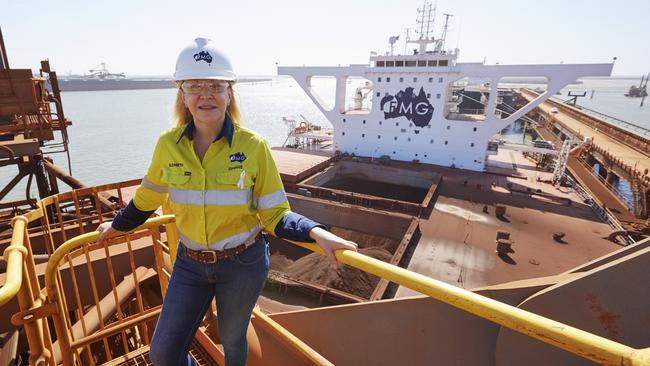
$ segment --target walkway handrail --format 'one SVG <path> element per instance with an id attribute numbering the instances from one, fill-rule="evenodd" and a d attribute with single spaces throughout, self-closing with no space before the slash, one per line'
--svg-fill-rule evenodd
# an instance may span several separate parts
<path id="1" fill-rule="evenodd" d="M 11 224 L 13 230 L 10 245 L 4 251 L 3 256 L 7 263 L 5 284 L 0 289 L 0 306 L 2 306 L 15 297 L 21 288 L 23 275 L 23 263 L 28 254 L 27 249 L 23 243 L 25 231 L 28 221 L 26 217 L 21 215 L 13 218 Z"/>
<path id="2" fill-rule="evenodd" d="M 402 285 L 438 300 L 531 337 L 604 365 L 650 365 L 650 348 L 636 349 L 573 327 L 463 289 L 349 250 L 338 250 L 334 254 L 339 261 L 369 273 Z M 53 253 L 46 267 L 45 280 L 48 296 L 56 296 L 57 290 L 55 279 L 56 270 L 60 261 L 64 258 L 65 254 L 97 238 L 98 232 L 79 235 L 67 241 Z M 135 230 L 139 230 L 169 223 L 175 220 L 171 214 L 150 219 Z M 292 243 L 323 255 L 325 253 L 316 244 L 293 242 Z M 123 234 L 117 232 L 115 236 Z"/>
<path id="3" fill-rule="evenodd" d="M 45 272 L 45 286 L 50 302 L 55 302 L 58 310 L 53 317 L 60 343 L 68 349 L 78 347 L 82 344 L 88 344 L 90 340 L 78 341 L 71 341 L 69 332 L 59 331 L 67 328 L 61 314 L 66 314 L 63 303 L 60 298 L 60 289 L 57 285 L 56 275 L 60 262 L 72 251 L 98 239 L 99 234 L 98 230 L 71 238 L 56 249 L 48 261 Z M 333 364 L 270 318 L 256 309 L 253 314 L 259 319 L 275 334 L 284 339 L 286 343 L 298 351 L 315 365 L 324 366 L 333 366 Z M 175 215 L 169 214 L 149 219 L 143 224 L 128 232 L 115 232 L 109 237 L 115 237 L 150 228 L 175 223 Z M 107 334 L 115 333 L 131 323 L 103 332 Z M 64 364 L 69 364 L 71 355 L 65 354 L 64 359 Z M 91 338 L 100 338 L 99 333 L 95 333 Z"/>
<path id="4" fill-rule="evenodd" d="M 50 296 L 50 289 L 56 292 L 56 271 L 61 261 L 65 255 L 78 248 L 88 243 L 96 240 L 99 236 L 99 231 L 95 231 L 79 235 L 68 240 L 58 247 L 50 257 L 47 263 L 44 279 L 45 279 L 45 286 L 48 292 L 48 296 Z M 123 232 L 117 231 L 113 233 L 109 237 L 114 237 L 141 230 L 167 224 L 175 221 L 175 215 L 163 215 L 148 219 L 144 224 L 143 224 L 128 232 Z"/>
<path id="5" fill-rule="evenodd" d="M 402 285 L 443 302 L 531 337 L 560 348 L 603 365 L 650 365 L 650 348 L 636 349 L 544 317 L 469 291 L 384 262 L 349 250 L 338 250 L 334 254 L 339 261 L 369 273 Z M 315 244 L 291 242 L 305 248 L 323 255 L 323 251 Z"/>

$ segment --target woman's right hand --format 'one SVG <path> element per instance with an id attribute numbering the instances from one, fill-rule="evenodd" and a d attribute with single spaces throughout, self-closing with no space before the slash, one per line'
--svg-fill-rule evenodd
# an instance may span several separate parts
<path id="1" fill-rule="evenodd" d="M 109 236 L 116 231 L 116 230 L 112 228 L 112 221 L 106 221 L 108 222 L 104 222 L 98 226 L 96 230 L 100 233 L 98 238 L 96 241 L 97 244 L 103 244 L 103 241 Z"/>

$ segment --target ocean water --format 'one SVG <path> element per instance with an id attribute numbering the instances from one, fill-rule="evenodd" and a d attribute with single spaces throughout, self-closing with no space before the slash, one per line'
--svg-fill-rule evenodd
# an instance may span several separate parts
<path id="1" fill-rule="evenodd" d="M 171 126 L 170 113 L 175 94 L 175 89 L 149 90 L 63 92 L 62 98 L 65 114 L 74 123 L 69 128 L 72 175 L 88 185 L 95 185 L 142 177 L 146 171 L 158 135 Z M 327 127 L 331 125 L 296 83 L 290 78 L 274 78 L 270 81 L 236 85 L 235 89 L 243 112 L 245 125 L 266 137 L 271 146 L 282 146 L 287 136 L 288 128 L 281 118 L 303 116 L 313 123 Z M 638 84 L 638 79 L 584 79 L 581 84 L 568 86 L 557 98 L 566 99 L 566 91 L 588 91 L 587 98 L 579 98 L 579 103 L 587 107 L 643 127 L 650 129 L 650 99 L 645 107 L 637 107 L 640 100 L 623 97 L 631 85 Z M 314 81 L 314 87 L 328 104 L 332 105 L 335 92 L 333 79 L 323 78 Z M 524 139 L 522 127 L 513 125 L 503 134 L 516 143 Z M 26 178 L 2 201 L 25 198 Z M 0 186 L 4 186 L 18 171 L 12 167 L 3 167 L 0 171 Z M 54 154 L 54 163 L 67 170 L 68 164 L 64 154 Z M 348 95 L 366 81 L 362 79 L 352 79 L 347 86 Z M 68 190 L 64 183 L 60 183 L 60 190 Z M 36 197 L 36 189 L 33 183 L 32 197 Z M 593 99 L 589 99 L 591 90 L 595 90 Z M 531 136 L 525 135 L 526 142 Z"/>

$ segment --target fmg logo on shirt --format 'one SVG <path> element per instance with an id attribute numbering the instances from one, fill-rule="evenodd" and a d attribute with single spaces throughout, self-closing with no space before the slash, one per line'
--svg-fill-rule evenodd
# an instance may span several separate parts
<path id="1" fill-rule="evenodd" d="M 244 153 L 242 152 L 237 152 L 235 153 L 230 155 L 230 161 L 233 162 L 238 162 L 240 163 L 246 160 L 246 157 Z"/>
<path id="2" fill-rule="evenodd" d="M 419 127 L 426 127 L 430 122 L 433 114 L 434 108 L 429 102 L 425 92 L 421 86 L 418 95 L 414 95 L 414 87 L 408 87 L 404 90 L 400 91 L 393 96 L 387 95 L 383 97 L 380 104 L 380 108 L 384 113 L 384 119 L 390 119 L 400 117 L 405 117 Z"/>

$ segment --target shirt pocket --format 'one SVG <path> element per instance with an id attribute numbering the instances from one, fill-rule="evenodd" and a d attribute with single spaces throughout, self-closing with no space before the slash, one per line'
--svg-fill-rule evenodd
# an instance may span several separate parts
<path id="1" fill-rule="evenodd" d="M 239 170 L 237 171 L 230 171 L 217 174 L 215 180 L 218 186 L 220 186 L 225 189 L 240 190 L 248 189 L 253 186 L 254 182 L 250 173 L 245 170 Z"/>
<path id="2" fill-rule="evenodd" d="M 161 179 L 161 182 L 173 187 L 180 187 L 186 185 L 190 180 L 191 176 L 191 172 L 178 169 L 163 168 Z"/>

